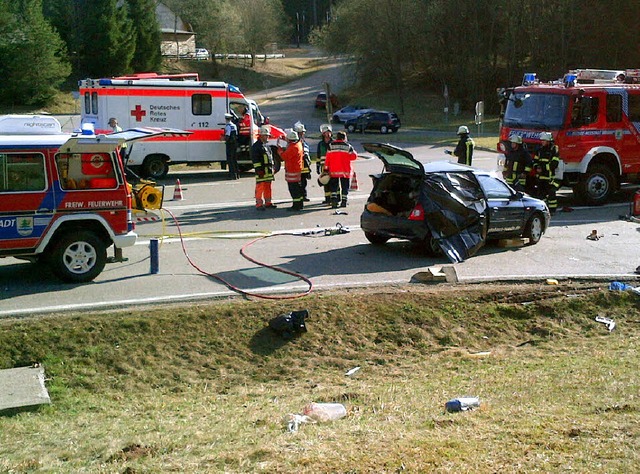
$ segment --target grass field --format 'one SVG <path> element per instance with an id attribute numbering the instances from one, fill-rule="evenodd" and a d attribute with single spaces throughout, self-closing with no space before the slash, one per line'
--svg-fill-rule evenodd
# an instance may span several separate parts
<path id="1" fill-rule="evenodd" d="M 186 306 L 0 321 L 0 368 L 43 364 L 52 403 L 36 411 L 0 416 L 0 472 L 113 473 L 216 472 L 439 472 L 443 473 L 546 472 L 638 472 L 640 465 L 639 351 L 640 296 L 631 292 L 610 292 L 603 283 L 564 283 L 560 285 L 414 286 L 315 294 L 292 302 L 226 301 Z M 296 433 L 286 430 L 286 417 L 313 401 L 344 403 L 348 417 L 326 424 L 302 424 Z M 283 340 L 266 327 L 273 316 L 302 308 L 309 309 L 308 332 L 293 340 Z M 480 397 L 481 409 L 459 413 L 444 413 L 446 400 L 467 395 Z M 611 333 L 594 319 L 598 315 L 614 318 L 618 327 Z M 358 365 L 361 369 L 349 378 L 345 373 Z"/>

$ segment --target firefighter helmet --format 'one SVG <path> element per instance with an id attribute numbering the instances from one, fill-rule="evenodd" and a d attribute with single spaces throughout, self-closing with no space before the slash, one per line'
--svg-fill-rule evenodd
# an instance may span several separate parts
<path id="1" fill-rule="evenodd" d="M 299 140 L 299 138 L 298 133 L 294 130 L 292 130 L 287 133 L 286 138 L 289 141 L 295 142 Z"/>
<path id="2" fill-rule="evenodd" d="M 468 127 L 463 125 L 458 128 L 457 135 L 468 134 L 470 133 Z"/>
<path id="3" fill-rule="evenodd" d="M 512 143 L 523 144 L 522 137 L 519 135 L 514 134 L 509 137 L 509 141 Z"/>
<path id="4" fill-rule="evenodd" d="M 332 132 L 332 126 L 329 124 L 322 124 L 320 127 L 320 132 L 323 133 L 328 132 Z"/>
<path id="5" fill-rule="evenodd" d="M 293 129 L 295 131 L 298 133 L 302 133 L 306 132 L 306 130 L 304 124 L 299 121 L 294 124 Z"/>
<path id="6" fill-rule="evenodd" d="M 259 135 L 264 136 L 270 136 L 270 127 L 266 126 L 261 126 L 259 130 Z"/>
<path id="7" fill-rule="evenodd" d="M 541 132 L 540 135 L 540 140 L 543 141 L 552 141 L 553 139 L 551 132 Z"/>

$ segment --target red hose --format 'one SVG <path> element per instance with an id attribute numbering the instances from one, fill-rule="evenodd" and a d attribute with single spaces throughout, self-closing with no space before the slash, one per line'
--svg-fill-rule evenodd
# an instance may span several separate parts
<path id="1" fill-rule="evenodd" d="M 266 295 L 258 293 L 253 293 L 239 288 L 233 285 L 218 275 L 210 273 L 202 269 L 196 264 L 192 260 L 188 254 L 182 234 L 180 225 L 174 214 L 169 209 L 163 209 L 171 215 L 177 227 L 183 252 L 190 265 L 199 272 L 205 275 L 213 278 L 219 281 L 231 290 L 242 295 L 265 299 L 275 300 L 296 299 L 308 295 L 312 290 L 313 285 L 310 279 L 302 275 L 279 267 L 266 264 L 258 261 L 247 255 L 245 251 L 248 247 L 260 240 L 270 237 L 285 235 L 296 235 L 291 233 L 273 234 L 259 237 L 242 246 L 240 253 L 244 258 L 257 265 L 282 273 L 293 276 L 303 281 L 309 286 L 305 292 L 292 295 Z"/>

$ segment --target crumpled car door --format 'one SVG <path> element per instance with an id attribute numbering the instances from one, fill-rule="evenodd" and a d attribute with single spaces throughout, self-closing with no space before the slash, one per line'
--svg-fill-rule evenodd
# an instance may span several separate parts
<path id="1" fill-rule="evenodd" d="M 442 250 L 452 263 L 461 262 L 473 255 L 484 245 L 486 238 L 486 217 L 487 203 L 481 188 L 476 178 L 472 172 L 444 172 L 425 174 L 424 183 L 421 189 L 420 201 L 424 207 L 426 224 Z"/>

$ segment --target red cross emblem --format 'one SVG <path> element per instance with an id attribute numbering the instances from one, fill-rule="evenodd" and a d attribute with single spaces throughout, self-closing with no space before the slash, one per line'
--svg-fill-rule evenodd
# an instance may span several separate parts
<path id="1" fill-rule="evenodd" d="M 146 116 L 146 111 L 142 109 L 141 105 L 136 105 L 134 110 L 131 110 L 131 116 L 135 117 L 136 118 L 136 122 L 141 122 L 143 117 Z"/>

